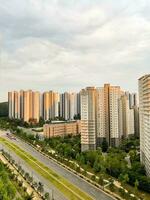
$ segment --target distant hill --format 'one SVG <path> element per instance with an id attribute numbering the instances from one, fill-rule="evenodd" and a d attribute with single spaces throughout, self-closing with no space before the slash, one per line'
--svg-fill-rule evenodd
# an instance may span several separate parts
<path id="1" fill-rule="evenodd" d="M 0 117 L 7 117 L 8 115 L 8 102 L 4 102 L 0 103 Z"/>

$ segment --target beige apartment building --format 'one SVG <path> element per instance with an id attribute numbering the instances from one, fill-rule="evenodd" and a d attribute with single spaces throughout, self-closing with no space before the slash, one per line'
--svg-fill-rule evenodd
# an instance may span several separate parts
<path id="1" fill-rule="evenodd" d="M 43 112 L 44 120 L 46 121 L 51 119 L 55 119 L 54 118 L 59 116 L 59 94 L 55 92 L 51 91 L 47 92 L 44 92 L 43 97 Z"/>
<path id="2" fill-rule="evenodd" d="M 140 151 L 141 161 L 145 166 L 146 172 L 147 170 L 147 175 L 150 176 L 150 74 L 143 76 L 139 79 L 139 109 L 140 127 Z"/>
<path id="3" fill-rule="evenodd" d="M 110 146 L 118 146 L 120 141 L 119 124 L 119 112 L 118 114 L 119 106 L 119 102 L 118 102 L 121 96 L 122 92 L 119 86 L 109 86 L 109 111 L 110 123 L 109 142 L 108 142 Z"/>
<path id="4" fill-rule="evenodd" d="M 105 108 L 105 102 L 104 98 L 105 94 L 104 87 L 99 87 L 101 88 L 96 88 L 96 98 L 97 110 L 96 115 L 97 127 L 96 125 L 97 131 L 97 146 L 99 146 L 106 137 L 106 126 L 105 119 L 106 121 Z"/>
<path id="5" fill-rule="evenodd" d="M 109 145 L 112 146 L 118 146 L 120 141 L 119 122 L 119 100 L 121 96 L 123 93 L 121 90 L 119 86 L 112 86 L 109 84 L 105 84 L 104 87 L 97 88 L 93 87 L 89 87 L 81 91 L 81 143 L 82 151 L 93 149 L 93 150 L 101 144 L 104 139 L 106 139 Z"/>
<path id="6" fill-rule="evenodd" d="M 15 91 L 13 92 L 9 92 L 8 95 L 9 114 L 9 118 L 19 119 L 23 119 L 26 122 L 33 122 L 35 123 L 39 122 L 40 114 L 40 93 L 38 92 L 34 92 L 31 90 L 25 91 L 21 90 L 20 92 Z"/>
<path id="7" fill-rule="evenodd" d="M 66 136 L 67 135 L 72 135 L 74 136 L 80 134 L 81 130 L 80 126 L 80 122 L 79 120 L 77 121 L 71 121 L 67 122 L 63 121 L 55 121 L 50 124 L 45 124 L 43 127 L 44 132 L 44 136 L 48 138 L 61 136 L 62 137 Z"/>
<path id="8" fill-rule="evenodd" d="M 52 91 L 44 92 L 42 96 L 39 92 L 35 92 L 31 90 L 25 91 L 21 90 L 20 92 L 15 91 L 11 92 L 8 93 L 9 111 L 9 117 L 11 118 L 22 119 L 27 122 L 33 122 L 35 123 L 39 121 L 40 117 L 41 117 L 46 121 L 50 120 L 54 120 L 56 118 L 61 117 L 65 119 L 66 120 L 73 120 L 75 116 L 80 115 L 80 94 L 76 93 L 70 93 L 66 92 L 60 95 L 58 92 L 54 92 Z"/>
<path id="9" fill-rule="evenodd" d="M 39 122 L 40 114 L 40 93 L 38 92 L 34 92 L 31 90 L 27 91 L 24 91 L 23 95 L 24 101 L 24 116 L 23 120 L 26 122 L 31 122 L 35 123 Z"/>

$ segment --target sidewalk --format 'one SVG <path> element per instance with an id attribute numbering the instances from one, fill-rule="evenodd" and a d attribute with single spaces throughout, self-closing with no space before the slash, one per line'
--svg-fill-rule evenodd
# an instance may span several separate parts
<path id="1" fill-rule="evenodd" d="M 38 193 L 29 185 L 26 181 L 18 172 L 15 167 L 10 164 L 2 154 L 1 152 L 0 154 L 0 159 L 3 163 L 8 165 L 10 169 L 14 171 L 14 173 L 18 176 L 18 180 L 21 181 L 23 181 L 23 186 L 27 188 L 27 192 L 29 195 L 33 192 L 34 193 L 34 197 L 33 200 L 42 200 Z"/>

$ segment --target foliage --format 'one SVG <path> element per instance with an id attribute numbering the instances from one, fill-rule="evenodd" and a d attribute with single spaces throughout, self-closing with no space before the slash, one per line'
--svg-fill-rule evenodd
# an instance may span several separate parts
<path id="1" fill-rule="evenodd" d="M 136 179 L 138 182 L 137 188 L 142 190 L 148 192 L 150 191 L 150 178 L 146 177 L 145 169 L 143 165 L 140 164 L 138 149 L 139 151 L 139 140 L 135 138 L 125 139 L 122 143 L 118 148 L 111 148 L 107 149 L 107 153 L 102 153 L 101 150 L 81 152 L 80 136 L 69 136 L 52 138 L 41 141 L 36 137 L 32 135 L 29 135 L 18 129 L 15 129 L 15 134 L 16 134 L 23 139 L 35 145 L 39 145 L 45 153 L 49 154 L 51 149 L 55 150 L 55 154 L 56 154 L 58 159 L 62 162 L 70 163 L 66 160 L 72 160 L 78 163 L 82 169 L 86 169 L 85 175 L 88 170 L 94 173 L 99 176 L 99 174 L 105 174 L 109 175 L 118 179 L 123 183 L 127 183 L 133 186 L 135 186 Z M 131 163 L 131 167 L 129 167 L 125 157 L 129 156 Z M 7 121 L 7 123 L 9 122 L 12 128 L 16 121 L 11 122 Z M 103 152 L 105 150 L 102 148 Z"/>
<path id="2" fill-rule="evenodd" d="M 0 103 L 0 117 L 7 117 L 8 115 L 8 102 L 4 102 Z"/>
<path id="3" fill-rule="evenodd" d="M 107 143 L 106 139 L 104 139 L 101 146 L 103 152 L 107 152 L 108 148 L 108 141 Z"/>

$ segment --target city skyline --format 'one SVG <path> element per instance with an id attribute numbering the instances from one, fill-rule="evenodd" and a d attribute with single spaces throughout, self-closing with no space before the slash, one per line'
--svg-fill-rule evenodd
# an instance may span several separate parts
<path id="1" fill-rule="evenodd" d="M 52 89 L 61 92 L 59 89 L 61 87 L 63 91 L 77 91 L 88 86 L 101 85 L 108 82 L 113 85 L 119 85 L 125 90 L 133 92 L 137 92 L 137 79 L 143 75 L 149 73 L 149 46 L 150 34 L 149 15 L 150 2 L 141 0 L 134 2 L 120 0 L 117 4 L 112 1 L 108 3 L 100 1 L 82 1 L 78 2 L 72 1 L 39 1 L 24 1 L 13 0 L 10 2 L 3 2 L 0 0 L 0 61 L 0 85 L 2 86 L 0 90 L 0 102 L 6 101 L 8 91 L 23 89 L 26 90 L 32 86 L 32 89 L 40 91 Z M 11 26 L 7 25 L 11 22 Z"/>
<path id="2" fill-rule="evenodd" d="M 150 0 L 121 0 L 117 1 L 111 0 L 17 0 L 0 0 L 0 178 L 0 199 L 15 200 L 23 200 L 27 199 L 42 200 L 111 200 L 115 199 L 134 200 L 150 200 L 150 63 Z"/>

